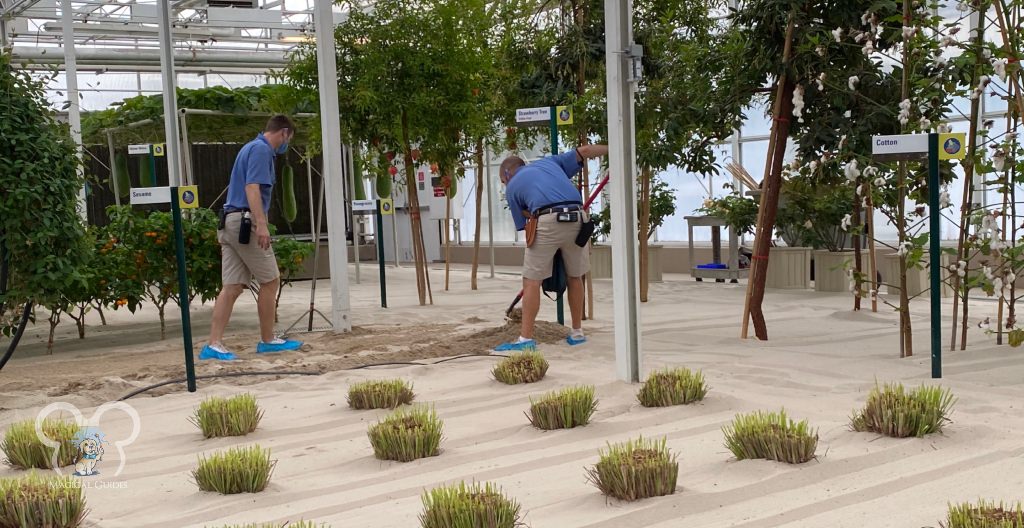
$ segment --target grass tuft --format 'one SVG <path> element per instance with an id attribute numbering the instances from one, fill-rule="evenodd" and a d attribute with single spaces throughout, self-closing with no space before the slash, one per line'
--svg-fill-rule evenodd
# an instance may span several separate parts
<path id="1" fill-rule="evenodd" d="M 621 500 L 630 501 L 651 497 L 673 494 L 676 488 L 678 473 L 677 456 L 670 453 L 663 438 L 659 441 L 641 438 L 619 444 L 611 444 L 600 453 L 600 461 L 593 467 L 587 470 L 589 480 L 604 494 Z"/>
<path id="2" fill-rule="evenodd" d="M 703 400 L 708 390 L 702 371 L 693 372 L 687 368 L 666 369 L 652 373 L 641 388 L 637 396 L 640 403 L 645 407 L 661 407 L 685 404 Z"/>
<path id="3" fill-rule="evenodd" d="M 537 350 L 529 350 L 521 352 L 514 352 L 495 366 L 492 373 L 495 379 L 503 383 L 511 385 L 537 382 L 544 378 L 549 367 L 547 360 Z"/>
<path id="4" fill-rule="evenodd" d="M 792 421 L 783 410 L 778 413 L 757 412 L 745 415 L 738 415 L 732 424 L 723 428 L 726 439 L 726 446 L 738 460 L 751 459 L 766 459 L 795 464 L 806 462 L 814 458 L 818 440 L 817 430 L 811 430 L 806 420 L 799 422 Z"/>
<path id="5" fill-rule="evenodd" d="M 71 476 L 41 476 L 34 471 L 22 477 L 0 479 L 0 527 L 29 527 L 72 528 L 81 526 L 87 513 L 84 491 L 80 481 Z"/>
<path id="6" fill-rule="evenodd" d="M 505 497 L 495 485 L 488 483 L 481 485 L 477 483 L 467 486 L 463 481 L 456 485 L 436 488 L 424 493 L 422 499 L 425 508 L 420 517 L 421 528 L 514 528 L 525 525 L 521 522 L 521 507 L 515 500 Z"/>
<path id="7" fill-rule="evenodd" d="M 401 405 L 411 404 L 415 397 L 411 384 L 399 379 L 374 380 L 357 383 L 350 386 L 347 399 L 350 407 L 357 410 L 370 409 L 394 409 Z"/>
<path id="8" fill-rule="evenodd" d="M 254 395 L 246 393 L 229 398 L 217 397 L 210 397 L 200 403 L 190 420 L 194 424 L 201 430 L 205 438 L 237 436 L 243 436 L 255 431 L 263 416 L 263 411 L 258 405 Z"/>
<path id="9" fill-rule="evenodd" d="M 312 521 L 306 521 L 300 520 L 298 521 L 288 521 L 284 523 L 252 523 L 228 525 L 224 525 L 218 528 L 330 528 L 330 525 L 326 524 L 317 524 Z"/>
<path id="10" fill-rule="evenodd" d="M 192 471 L 192 477 L 202 491 L 214 491 L 225 495 L 243 493 L 253 493 L 263 491 L 268 484 L 276 462 L 271 460 L 269 449 L 263 449 L 256 445 L 246 447 L 231 448 L 207 457 L 200 457 L 198 467 Z"/>
<path id="11" fill-rule="evenodd" d="M 938 432 L 950 421 L 949 416 L 956 401 L 950 391 L 937 386 L 923 386 L 907 391 L 900 382 L 879 387 L 877 383 L 870 393 L 864 409 L 851 416 L 851 429 L 860 432 L 873 432 L 892 437 L 903 438 L 913 436 L 919 437 Z"/>
<path id="12" fill-rule="evenodd" d="M 530 411 L 527 415 L 532 425 L 543 430 L 570 428 L 587 425 L 597 406 L 594 394 L 594 386 L 575 386 L 548 393 L 537 400 L 530 398 L 531 406 Z"/>
<path id="13" fill-rule="evenodd" d="M 426 457 L 437 456 L 442 438 L 443 422 L 438 417 L 434 408 L 422 406 L 397 410 L 369 428 L 368 435 L 376 457 L 382 460 L 391 460 L 406 462 Z"/>
<path id="14" fill-rule="evenodd" d="M 3 439 L 0 443 L 0 449 L 5 455 L 8 463 L 15 468 L 22 469 L 36 468 L 41 469 L 51 469 L 53 448 L 47 446 L 37 435 L 35 427 L 35 420 L 27 420 L 12 424 L 6 431 Z M 69 466 L 75 462 L 76 450 L 75 437 L 80 428 L 76 423 L 66 420 L 46 419 L 41 426 L 46 437 L 60 443 L 57 453 L 57 467 Z"/>
<path id="15" fill-rule="evenodd" d="M 982 500 L 975 504 L 965 503 L 957 505 L 950 505 L 946 522 L 939 525 L 943 528 L 1024 528 L 1024 510 L 1021 503 L 1009 504 L 998 503 Z"/>

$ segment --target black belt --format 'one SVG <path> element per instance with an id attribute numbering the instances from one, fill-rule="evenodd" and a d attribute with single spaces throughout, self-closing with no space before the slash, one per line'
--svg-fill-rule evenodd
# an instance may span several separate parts
<path id="1" fill-rule="evenodd" d="M 576 212 L 582 210 L 582 205 L 564 205 L 562 206 L 549 207 L 540 209 L 535 212 L 535 216 L 539 216 L 548 214 L 553 213 L 563 213 Z"/>
<path id="2" fill-rule="evenodd" d="M 236 209 L 232 210 L 224 210 L 224 214 L 225 216 L 236 213 L 240 213 L 251 212 L 247 209 Z"/>

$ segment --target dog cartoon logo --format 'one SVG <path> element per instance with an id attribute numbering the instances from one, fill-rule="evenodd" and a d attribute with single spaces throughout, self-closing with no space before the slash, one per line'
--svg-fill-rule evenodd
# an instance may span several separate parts
<path id="1" fill-rule="evenodd" d="M 52 450 L 51 467 L 59 474 L 64 474 L 58 463 L 58 457 L 62 444 L 59 440 L 48 437 L 43 430 L 43 422 L 52 414 L 58 411 L 72 416 L 79 429 L 72 442 L 76 450 L 75 463 L 75 476 L 90 476 L 100 474 L 96 467 L 103 459 L 105 452 L 104 446 L 112 444 L 117 453 L 118 465 L 114 476 L 119 475 L 123 470 L 126 460 L 125 447 L 135 441 L 141 432 L 141 418 L 137 411 L 130 405 L 124 402 L 119 401 L 102 404 L 90 418 L 86 419 L 77 407 L 67 402 L 55 402 L 42 409 L 36 417 L 36 432 L 39 439 Z M 110 410 L 120 410 L 127 416 L 130 426 L 130 432 L 125 439 L 108 442 L 99 427 L 100 419 Z"/>
<path id="2" fill-rule="evenodd" d="M 99 474 L 96 468 L 98 464 L 103 458 L 104 451 L 103 446 L 104 441 L 102 433 L 94 428 L 84 428 L 75 436 L 75 443 L 77 447 L 75 462 L 75 476 L 90 476 Z"/>

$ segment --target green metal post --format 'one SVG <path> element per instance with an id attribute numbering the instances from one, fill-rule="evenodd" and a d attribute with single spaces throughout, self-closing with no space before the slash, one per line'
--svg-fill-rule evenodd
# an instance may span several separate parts
<path id="1" fill-rule="evenodd" d="M 557 115 L 557 107 L 551 106 L 549 111 L 550 115 L 550 130 L 551 152 L 552 155 L 558 154 L 558 138 Z M 565 323 L 563 294 L 558 294 L 556 298 L 556 306 L 557 320 L 560 325 L 564 325 Z"/>
<path id="2" fill-rule="evenodd" d="M 376 209 L 376 222 L 375 243 L 377 247 L 377 255 L 379 271 L 380 295 L 382 308 L 387 308 L 386 279 L 385 273 L 383 229 L 383 221 L 381 209 L 381 202 L 378 198 Z"/>
<path id="3" fill-rule="evenodd" d="M 188 281 L 186 271 L 186 261 L 181 212 L 179 204 L 179 187 L 171 187 L 171 203 L 176 250 L 179 293 L 182 329 L 185 357 L 185 363 L 187 383 L 187 391 L 196 392 L 196 378 L 193 353 L 190 317 Z"/>
<path id="4" fill-rule="evenodd" d="M 929 216 L 930 230 L 929 234 L 931 322 L 931 344 L 932 378 L 938 379 L 942 377 L 941 346 L 941 286 L 940 205 L 939 151 L 939 135 L 931 132 L 928 139 L 928 162 Z"/>
<path id="5" fill-rule="evenodd" d="M 151 179 L 152 186 L 158 186 L 157 167 L 156 158 L 153 153 L 153 147 L 154 146 L 150 145 L 150 151 L 148 155 L 149 159 Z"/>

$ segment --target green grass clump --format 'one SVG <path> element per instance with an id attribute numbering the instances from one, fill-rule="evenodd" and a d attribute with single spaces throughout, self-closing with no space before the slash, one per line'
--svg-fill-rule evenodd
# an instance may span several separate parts
<path id="1" fill-rule="evenodd" d="M 437 456 L 442 438 L 443 422 L 438 417 L 434 408 L 420 406 L 407 409 L 401 409 L 394 412 L 369 428 L 368 435 L 376 457 L 382 460 L 391 460 L 406 462 L 426 457 Z"/>
<path id="2" fill-rule="evenodd" d="M 482 486 L 477 483 L 467 486 L 464 481 L 455 486 L 435 488 L 423 494 L 424 511 L 419 517 L 422 528 L 515 528 L 524 525 L 521 521 L 520 505 L 513 499 L 506 498 L 497 487 L 488 482 Z"/>
<path id="3" fill-rule="evenodd" d="M 870 393 L 864 409 L 851 416 L 851 429 L 860 432 L 873 432 L 892 437 L 903 438 L 913 436 L 919 437 L 938 432 L 950 421 L 949 416 L 956 401 L 950 391 L 937 386 L 923 386 L 907 391 L 902 384 L 896 383 L 880 387 L 876 384 Z"/>
<path id="4" fill-rule="evenodd" d="M 587 470 L 589 480 L 604 494 L 621 500 L 630 501 L 651 497 L 673 494 L 676 488 L 678 473 L 677 456 L 669 452 L 664 438 L 659 441 L 642 438 L 619 444 L 610 445 L 600 452 L 600 461 L 593 467 Z"/>
<path id="5" fill-rule="evenodd" d="M 757 412 L 745 415 L 738 415 L 732 424 L 723 428 L 726 439 L 725 445 L 739 460 L 750 459 L 765 459 L 779 461 L 793 464 L 805 462 L 814 458 L 818 440 L 817 430 L 811 430 L 806 420 L 797 423 L 788 417 L 783 409 L 778 413 Z"/>
<path id="6" fill-rule="evenodd" d="M 229 398 L 217 397 L 210 397 L 200 403 L 190 420 L 194 424 L 201 430 L 205 438 L 236 436 L 242 436 L 255 431 L 263 416 L 263 411 L 258 405 L 254 395 L 246 393 Z"/>
<path id="7" fill-rule="evenodd" d="M 0 479 L 0 527 L 8 528 L 35 527 L 60 528 L 71 528 L 81 526 L 86 515 L 85 495 L 80 482 L 71 476 L 41 476 L 34 471 L 23 477 Z"/>
<path id="8" fill-rule="evenodd" d="M 256 445 L 246 447 L 233 448 L 205 457 L 200 457 L 197 468 L 192 471 L 192 477 L 202 491 L 213 491 L 223 494 L 253 493 L 265 490 L 277 461 L 271 461 L 269 449 L 263 449 Z"/>
<path id="9" fill-rule="evenodd" d="M 0 450 L 4 453 L 9 464 L 17 469 L 52 469 L 53 448 L 47 446 L 37 435 L 35 427 L 35 420 L 27 420 L 12 424 L 7 430 L 0 445 Z M 57 453 L 57 467 L 69 466 L 75 462 L 76 450 L 75 437 L 80 428 L 76 423 L 67 420 L 45 419 L 41 427 L 46 437 L 60 443 Z"/>
<path id="10" fill-rule="evenodd" d="M 950 505 L 946 523 L 940 523 L 941 528 L 1024 528 L 1024 510 L 1020 503 L 1004 505 L 1001 501 L 999 504 L 982 500 L 977 505 L 967 503 L 956 505 Z"/>
<path id="11" fill-rule="evenodd" d="M 249 523 L 243 524 L 225 525 L 219 528 L 330 528 L 330 526 L 326 524 L 317 524 L 312 521 L 306 521 L 300 520 L 298 521 L 288 521 L 284 523 Z"/>
<path id="12" fill-rule="evenodd" d="M 527 415 L 532 425 L 540 429 L 547 430 L 570 428 L 587 425 L 597 406 L 594 394 L 594 386 L 576 386 L 546 394 L 537 400 L 530 398 L 531 406 L 530 411 Z"/>
<path id="13" fill-rule="evenodd" d="M 399 379 L 373 380 L 354 384 L 349 388 L 348 397 L 348 404 L 351 408 L 359 410 L 368 409 L 379 409 L 383 408 L 394 409 L 402 405 L 407 405 L 412 403 L 415 397 L 411 384 Z"/>
<path id="14" fill-rule="evenodd" d="M 549 367 L 548 363 L 542 354 L 534 350 L 528 350 L 521 352 L 514 352 L 495 366 L 492 373 L 495 379 L 503 383 L 511 385 L 537 382 L 544 378 Z"/>
<path id="15" fill-rule="evenodd" d="M 708 390 L 702 371 L 692 372 L 687 368 L 666 369 L 652 373 L 641 388 L 637 396 L 640 403 L 645 407 L 660 407 L 685 404 L 703 400 Z"/>

